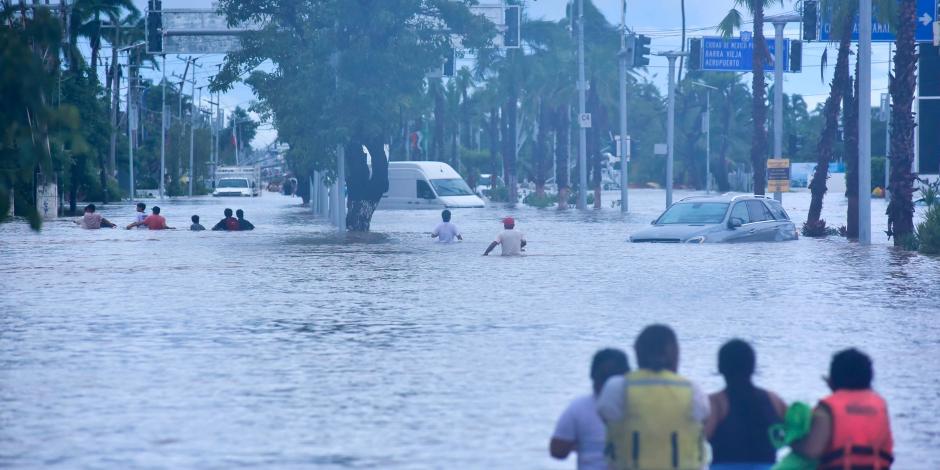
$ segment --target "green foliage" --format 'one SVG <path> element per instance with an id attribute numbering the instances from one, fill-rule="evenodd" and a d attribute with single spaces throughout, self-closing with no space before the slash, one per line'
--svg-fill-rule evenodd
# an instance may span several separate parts
<path id="1" fill-rule="evenodd" d="M 925 215 L 925 220 L 917 225 L 916 230 L 916 237 L 912 237 L 917 240 L 917 248 L 921 253 L 933 255 L 940 255 L 940 204 L 930 205 Z"/>
<path id="2" fill-rule="evenodd" d="M 85 147 L 82 137 L 78 132 L 79 117 L 75 108 L 67 105 L 55 106 L 53 100 L 57 86 L 59 67 L 58 57 L 62 41 L 59 23 L 48 9 L 35 9 L 31 15 L 16 16 L 17 8 L 4 3 L 0 15 L 0 92 L 0 189 L 0 210 L 9 204 L 9 194 L 22 185 L 31 186 L 36 170 L 50 177 L 67 163 L 69 151 Z M 31 197 L 23 197 L 18 193 L 16 197 L 17 210 L 23 209 L 34 229 L 39 229 L 39 219 Z"/>
<path id="3" fill-rule="evenodd" d="M 835 236 L 840 235 L 840 230 L 832 227 L 828 227 L 825 220 L 821 219 L 815 223 L 808 221 L 804 223 L 801 229 L 801 234 L 806 237 L 820 238 L 830 236 Z"/>
<path id="4" fill-rule="evenodd" d="M 467 3 L 444 0 L 405 0 L 352 2 L 345 0 L 327 0 L 315 2 L 256 2 L 241 0 L 222 0 L 219 7 L 232 22 L 259 20 L 266 24 L 265 28 L 244 38 L 242 52 L 227 55 L 224 67 L 214 83 L 215 89 L 227 89 L 245 73 L 252 73 L 245 81 L 255 92 L 259 100 L 254 108 L 277 125 L 279 139 L 289 145 L 288 162 L 298 175 L 306 175 L 313 170 L 332 171 L 335 167 L 335 149 L 338 144 L 387 142 L 397 131 L 398 124 L 390 119 L 411 107 L 424 88 L 426 73 L 442 64 L 453 36 L 460 37 L 465 48 L 476 49 L 486 45 L 492 29 L 486 27 L 467 9 Z M 270 71 L 255 70 L 263 61 L 271 64 Z"/>
<path id="5" fill-rule="evenodd" d="M 930 208 L 940 204 L 940 179 L 932 182 L 926 179 L 919 179 L 920 185 L 919 190 L 921 194 L 921 198 L 914 202 L 921 202 Z"/>
<path id="6" fill-rule="evenodd" d="M 529 194 L 523 199 L 523 203 L 530 206 L 538 208 L 545 208 L 554 206 L 557 202 L 558 197 L 557 194 L 551 193 L 546 193 L 542 196 L 540 196 L 535 192 Z"/>

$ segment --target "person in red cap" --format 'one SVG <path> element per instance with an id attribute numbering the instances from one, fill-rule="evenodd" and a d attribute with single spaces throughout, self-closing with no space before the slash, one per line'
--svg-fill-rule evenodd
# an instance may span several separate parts
<path id="1" fill-rule="evenodd" d="M 527 243 L 524 235 L 521 231 L 514 230 L 515 222 L 512 217 L 507 217 L 503 219 L 504 229 L 488 247 L 483 255 L 487 256 L 497 245 L 501 246 L 501 252 L 502 256 L 518 256 L 522 255 L 523 250 Z"/>

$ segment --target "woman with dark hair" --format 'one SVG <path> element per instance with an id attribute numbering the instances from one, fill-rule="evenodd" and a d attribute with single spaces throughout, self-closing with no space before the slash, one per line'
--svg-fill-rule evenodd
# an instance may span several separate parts
<path id="1" fill-rule="evenodd" d="M 721 346 L 718 356 L 719 371 L 724 377 L 726 386 L 724 390 L 710 395 L 711 414 L 705 426 L 705 431 L 711 445 L 713 456 L 711 470 L 759 470 L 770 469 L 776 459 L 776 451 L 770 440 L 768 430 L 771 425 L 781 421 L 786 411 L 786 404 L 774 393 L 755 386 L 752 381 L 756 363 L 756 355 L 753 348 L 744 340 L 734 339 Z"/>

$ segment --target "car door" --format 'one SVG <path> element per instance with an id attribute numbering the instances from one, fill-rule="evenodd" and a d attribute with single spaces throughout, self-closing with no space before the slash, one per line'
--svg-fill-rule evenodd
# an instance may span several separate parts
<path id="1" fill-rule="evenodd" d="M 745 201 L 741 201 L 734 203 L 728 221 L 729 223 L 734 219 L 740 219 L 742 226 L 733 229 L 729 229 L 730 233 L 724 240 L 729 243 L 750 241 L 748 236 L 752 235 L 747 231 L 749 230 L 750 218 L 748 209 Z"/>
<path id="2" fill-rule="evenodd" d="M 748 241 L 774 241 L 776 232 L 776 222 L 772 214 L 763 202 L 759 200 L 748 200 L 746 202 L 750 219 L 750 223 L 743 227 L 747 229 L 748 237 Z"/>

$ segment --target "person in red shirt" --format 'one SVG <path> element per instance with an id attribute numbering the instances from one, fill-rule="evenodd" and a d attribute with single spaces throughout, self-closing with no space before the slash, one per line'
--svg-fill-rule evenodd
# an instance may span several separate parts
<path id="1" fill-rule="evenodd" d="M 166 219 L 160 215 L 160 209 L 157 205 L 152 208 L 152 214 L 140 222 L 135 222 L 127 226 L 127 229 L 131 229 L 138 226 L 145 226 L 151 230 L 176 229 L 166 224 Z"/>

